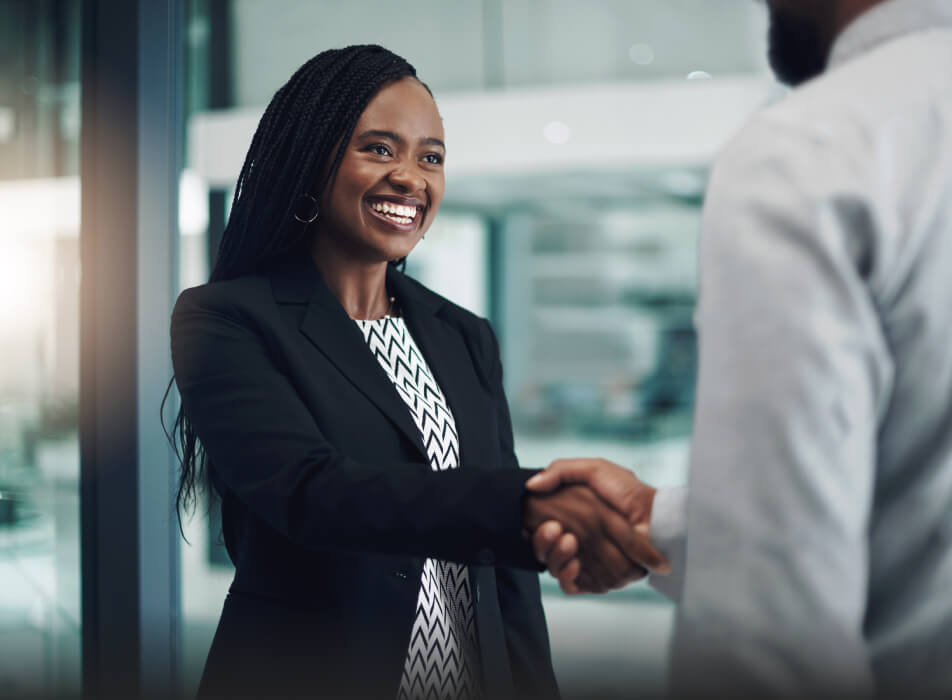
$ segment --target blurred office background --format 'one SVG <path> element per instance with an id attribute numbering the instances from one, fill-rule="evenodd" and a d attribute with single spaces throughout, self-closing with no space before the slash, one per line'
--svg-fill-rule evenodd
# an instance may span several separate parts
<path id="1" fill-rule="evenodd" d="M 83 258 L 84 240 L 102 237 L 110 181 L 93 162 L 112 149 L 98 56 L 111 51 L 109 0 L 0 0 L 0 659 L 0 698 L 20 694 L 77 695 L 94 655 L 101 666 L 104 642 L 131 634 L 142 666 L 152 617 L 166 609 L 168 664 L 158 671 L 187 693 L 194 691 L 232 572 L 212 513 L 199 506 L 180 543 L 168 500 L 174 480 L 159 420 L 158 389 L 168 381 L 166 318 L 177 290 L 204 282 L 226 218 L 234 182 L 258 118 L 271 95 L 304 60 L 324 49 L 353 43 L 380 43 L 408 58 L 434 92 L 444 118 L 448 145 L 446 198 L 435 226 L 409 260 L 408 272 L 455 301 L 491 319 L 500 335 L 519 458 L 524 466 L 543 466 L 559 456 L 602 456 L 624 464 L 657 486 L 684 482 L 691 427 L 696 350 L 692 316 L 696 293 L 696 245 L 703 194 L 711 159 L 747 116 L 777 93 L 766 67 L 764 8 L 751 0 L 251 0 L 179 0 L 126 2 L 136 21 L 121 41 L 140 77 L 130 90 L 137 148 L 109 165 L 129 169 L 134 202 L 128 236 L 138 240 L 124 260 L 137 272 L 112 283 L 111 252 Z M 600 598 L 567 599 L 546 575 L 542 586 L 556 668 L 566 698 L 651 696 L 662 690 L 674 606 L 643 584 Z M 80 287 L 129 290 L 129 350 L 134 386 L 101 388 L 102 342 L 80 328 L 109 329 L 107 302 Z M 129 468 L 137 480 L 101 469 L 105 403 L 115 390 L 135 413 Z M 105 553 L 130 546 L 141 565 L 132 573 L 136 625 L 118 631 L 121 604 L 93 594 L 119 565 Z M 138 539 L 113 543 L 109 525 L 127 516 Z M 155 574 L 146 552 L 149 541 L 164 543 Z M 156 119 L 167 142 L 145 142 Z M 159 597 L 142 579 L 164 580 Z M 126 513 L 111 497 L 138 504 Z M 153 87 L 143 76 L 154 74 L 166 81 Z M 157 169 L 169 176 L 150 188 Z"/>

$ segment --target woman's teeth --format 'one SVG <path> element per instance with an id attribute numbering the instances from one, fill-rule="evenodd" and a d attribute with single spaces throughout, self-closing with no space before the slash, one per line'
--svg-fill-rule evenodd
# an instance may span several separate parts
<path id="1" fill-rule="evenodd" d="M 374 210 L 382 214 L 397 223 L 404 224 L 410 224 L 414 219 L 418 211 L 416 207 L 400 205 L 387 202 L 374 202 L 370 204 Z"/>

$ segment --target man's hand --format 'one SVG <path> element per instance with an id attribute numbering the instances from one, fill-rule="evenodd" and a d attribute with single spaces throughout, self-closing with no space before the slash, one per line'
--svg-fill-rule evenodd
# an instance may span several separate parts
<path id="1" fill-rule="evenodd" d="M 613 463 L 599 459 L 575 459 L 554 461 L 548 469 L 529 480 L 527 486 L 534 492 L 550 492 L 566 485 L 585 484 L 594 490 L 604 501 L 623 514 L 638 543 L 637 552 L 633 557 L 635 562 L 656 573 L 665 574 L 671 570 L 669 566 L 650 544 L 650 516 L 656 489 L 643 483 L 630 471 Z M 537 557 L 546 564 L 553 576 L 557 578 L 563 591 L 570 594 L 595 591 L 590 584 L 593 575 L 579 555 L 580 542 L 569 524 L 554 519 L 533 530 L 532 538 Z"/>
<path id="2" fill-rule="evenodd" d="M 568 485 L 554 492 L 529 494 L 524 514 L 524 525 L 533 535 L 534 545 L 542 537 L 558 536 L 568 531 L 578 544 L 577 549 L 558 543 L 547 551 L 546 561 L 553 573 L 566 569 L 564 557 L 577 558 L 577 564 L 569 563 L 569 567 L 576 566 L 580 569 L 572 581 L 568 580 L 571 567 L 560 582 L 567 593 L 594 592 L 599 593 L 622 587 L 645 576 L 646 568 L 655 569 L 666 565 L 664 559 L 651 545 L 646 537 L 638 533 L 624 517 L 586 486 Z"/>

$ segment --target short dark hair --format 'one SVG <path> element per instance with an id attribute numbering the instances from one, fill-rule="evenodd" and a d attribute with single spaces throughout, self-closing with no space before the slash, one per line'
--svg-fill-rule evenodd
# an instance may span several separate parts
<path id="1" fill-rule="evenodd" d="M 403 58 L 378 45 L 356 45 L 321 52 L 301 66 L 275 94 L 261 118 L 237 180 L 231 211 L 210 277 L 211 282 L 264 272 L 293 256 L 307 254 L 309 213 L 301 216 L 301 205 L 320 201 L 325 189 L 333 180 L 358 119 L 372 98 L 384 85 L 403 78 L 417 78 L 415 68 Z M 183 514 L 193 510 L 198 493 L 208 487 L 208 461 L 189 420 L 180 407 L 168 436 L 182 464 L 175 505 L 181 531 Z M 171 389 L 173 379 L 163 401 L 163 407 Z"/>

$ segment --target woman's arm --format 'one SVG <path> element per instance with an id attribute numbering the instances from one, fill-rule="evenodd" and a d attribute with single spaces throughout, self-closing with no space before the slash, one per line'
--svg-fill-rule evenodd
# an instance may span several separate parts
<path id="1" fill-rule="evenodd" d="M 480 552 L 493 551 L 497 562 L 533 569 L 538 567 L 529 544 L 521 535 L 525 474 L 511 470 L 462 469 L 433 472 L 427 464 L 361 463 L 342 455 L 326 440 L 289 379 L 273 362 L 261 336 L 249 327 L 234 303 L 212 285 L 188 290 L 180 296 L 172 316 L 172 359 L 183 408 L 215 469 L 216 478 L 257 517 L 298 545 L 310 549 L 333 549 L 440 558 L 465 563 L 480 563 Z M 464 507 L 473 502 L 492 504 L 485 508 Z"/>

